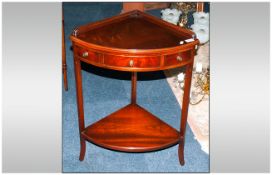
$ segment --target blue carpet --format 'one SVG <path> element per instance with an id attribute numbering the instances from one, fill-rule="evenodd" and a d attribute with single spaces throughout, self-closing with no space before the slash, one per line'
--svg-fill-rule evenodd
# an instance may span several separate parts
<path id="1" fill-rule="evenodd" d="M 69 36 L 74 28 L 80 25 L 99 20 L 119 14 L 122 7 L 122 3 L 103 3 L 64 3 L 65 36 L 66 42 L 66 51 L 68 70 L 68 80 L 69 90 L 62 93 L 63 97 L 62 101 L 63 123 L 63 172 L 209 172 L 209 156 L 202 151 L 197 141 L 195 140 L 191 129 L 187 126 L 185 148 L 185 166 L 180 166 L 177 153 L 178 147 L 176 146 L 156 152 L 142 153 L 126 153 L 113 151 L 102 148 L 88 142 L 86 144 L 86 153 L 84 161 L 80 162 L 78 158 L 80 148 L 78 124 L 73 60 Z M 98 120 L 120 108 L 126 105 L 130 102 L 130 92 L 131 88 L 130 79 L 130 73 L 101 69 L 90 65 L 82 64 L 83 69 L 82 72 L 84 101 L 85 121 L 86 126 Z M 149 110 L 152 113 L 158 116 L 167 123 L 179 130 L 180 116 L 180 107 L 165 78 L 163 72 L 159 71 L 150 73 L 140 73 L 138 79 L 137 90 L 138 94 L 137 99 L 138 104 Z M 153 10 L 148 13 L 160 17 L 160 10 Z"/>

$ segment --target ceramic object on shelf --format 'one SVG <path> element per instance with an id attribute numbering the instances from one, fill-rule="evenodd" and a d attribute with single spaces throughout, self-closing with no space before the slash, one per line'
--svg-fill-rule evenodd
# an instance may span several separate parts
<path id="1" fill-rule="evenodd" d="M 165 9 L 161 11 L 162 15 L 162 19 L 165 21 L 169 22 L 175 25 L 177 25 L 178 22 L 181 14 L 182 14 L 182 12 L 176 9 L 172 9 L 166 8 L 168 9 Z"/>
<path id="2" fill-rule="evenodd" d="M 201 12 L 195 12 L 193 15 L 195 25 L 196 23 L 198 24 L 205 25 L 209 25 L 209 13 Z"/>
<path id="3" fill-rule="evenodd" d="M 195 12 L 193 15 L 194 19 L 194 23 L 191 27 L 192 29 L 195 33 L 197 38 L 199 39 L 200 43 L 200 44 L 204 44 L 208 42 L 209 40 L 209 13 L 199 12 Z"/>

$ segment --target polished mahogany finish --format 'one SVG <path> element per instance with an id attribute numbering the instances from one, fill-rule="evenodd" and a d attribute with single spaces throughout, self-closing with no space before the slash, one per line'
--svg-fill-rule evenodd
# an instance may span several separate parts
<path id="1" fill-rule="evenodd" d="M 66 56 L 66 52 L 65 41 L 64 24 L 63 12 L 63 10 L 62 13 L 62 68 L 63 76 L 64 84 L 64 88 L 67 92 L 68 88 L 67 72 Z"/>
<path id="2" fill-rule="evenodd" d="M 98 45 L 107 47 L 125 49 L 156 49 L 179 46 L 180 41 L 184 40 L 192 37 L 193 36 L 180 35 L 172 32 L 166 28 L 157 27 L 159 26 L 155 23 L 151 23 L 144 18 L 136 16 L 135 17 L 129 18 L 110 24 L 105 27 L 100 27 L 86 32 L 82 34 L 79 33 L 78 38 L 84 41 Z"/>
<path id="3" fill-rule="evenodd" d="M 95 123 L 86 128 L 82 133 L 85 139 L 102 146 L 110 149 L 129 152 L 143 152 L 156 150 L 164 148 L 172 145 L 178 143 L 179 139 L 179 132 L 159 119 L 149 112 L 136 104 L 131 104 L 115 112 Z"/>
<path id="4" fill-rule="evenodd" d="M 131 87 L 131 104 L 136 104 L 136 99 L 137 85 L 137 72 L 132 72 L 131 81 L 132 82 Z"/>
<path id="5" fill-rule="evenodd" d="M 194 33 L 190 31 L 161 20 L 157 18 L 138 11 L 132 11 L 121 15 L 97 22 L 89 24 L 76 28 L 70 38 L 73 42 L 75 49 L 76 55 L 83 61 L 100 67 L 105 68 L 123 71 L 141 72 L 150 71 L 161 70 L 179 67 L 187 64 L 194 59 L 187 59 L 188 52 L 195 49 L 195 46 L 198 42 Z M 188 43 L 184 41 L 191 38 L 195 41 Z M 179 60 L 178 55 L 185 56 L 184 58 L 180 59 Z M 182 40 L 185 44 L 179 44 Z M 174 62 L 174 64 L 169 64 L 170 62 Z M 176 54 L 176 58 L 172 56 Z"/>
<path id="6" fill-rule="evenodd" d="M 141 152 L 152 151 L 162 149 L 179 143 L 179 148 L 178 152 L 180 164 L 184 165 L 184 140 L 188 110 L 192 71 L 195 51 L 195 46 L 200 43 L 195 37 L 195 33 L 161 20 L 157 18 L 139 11 L 132 11 L 111 18 L 81 26 L 75 29 L 70 37 L 73 43 L 76 85 L 78 110 L 79 128 L 81 145 L 80 156 L 80 160 L 84 160 L 86 145 L 85 140 L 106 148 L 120 151 L 131 152 Z M 131 82 L 131 104 L 86 127 L 84 123 L 83 94 L 82 90 L 81 67 L 81 62 L 104 68 L 122 71 L 128 71 L 132 73 Z M 136 101 L 137 72 L 142 72 L 162 70 L 185 66 L 186 70 L 185 83 L 180 130 L 179 132 L 149 112 L 138 105 Z M 187 44 L 186 39 L 194 39 Z"/>

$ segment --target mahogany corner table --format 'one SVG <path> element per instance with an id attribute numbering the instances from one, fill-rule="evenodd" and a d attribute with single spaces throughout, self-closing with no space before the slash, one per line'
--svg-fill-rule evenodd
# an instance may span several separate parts
<path id="1" fill-rule="evenodd" d="M 184 165 L 184 146 L 189 100 L 193 64 L 196 48 L 199 42 L 192 31 L 184 29 L 164 21 L 140 11 L 136 11 L 129 12 L 100 21 L 81 26 L 75 29 L 70 37 L 73 44 L 74 61 L 76 85 L 78 115 L 80 138 L 80 154 L 79 158 L 82 162 L 84 158 L 86 149 L 86 141 L 89 141 L 97 145 L 108 149 L 127 152 L 145 152 L 158 150 L 179 144 L 178 151 L 180 165 Z M 86 127 L 84 121 L 83 99 L 81 69 L 81 61 L 102 68 L 131 72 L 132 76 L 131 81 L 131 103 L 115 112 Z M 178 131 L 158 118 L 136 103 L 136 94 L 137 72 L 145 72 L 169 69 L 178 67 L 185 67 L 184 91 L 181 117 L 180 130 Z"/>

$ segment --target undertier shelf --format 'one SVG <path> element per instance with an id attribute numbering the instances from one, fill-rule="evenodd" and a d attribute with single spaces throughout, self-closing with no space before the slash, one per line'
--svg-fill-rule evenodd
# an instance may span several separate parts
<path id="1" fill-rule="evenodd" d="M 91 125 L 86 128 L 81 134 L 85 139 L 98 145 L 109 149 L 128 152 L 141 152 L 152 151 L 161 149 L 166 148 L 173 145 L 178 143 L 180 138 L 179 132 L 143 108 L 136 104 L 130 104 L 124 107 Z"/>

